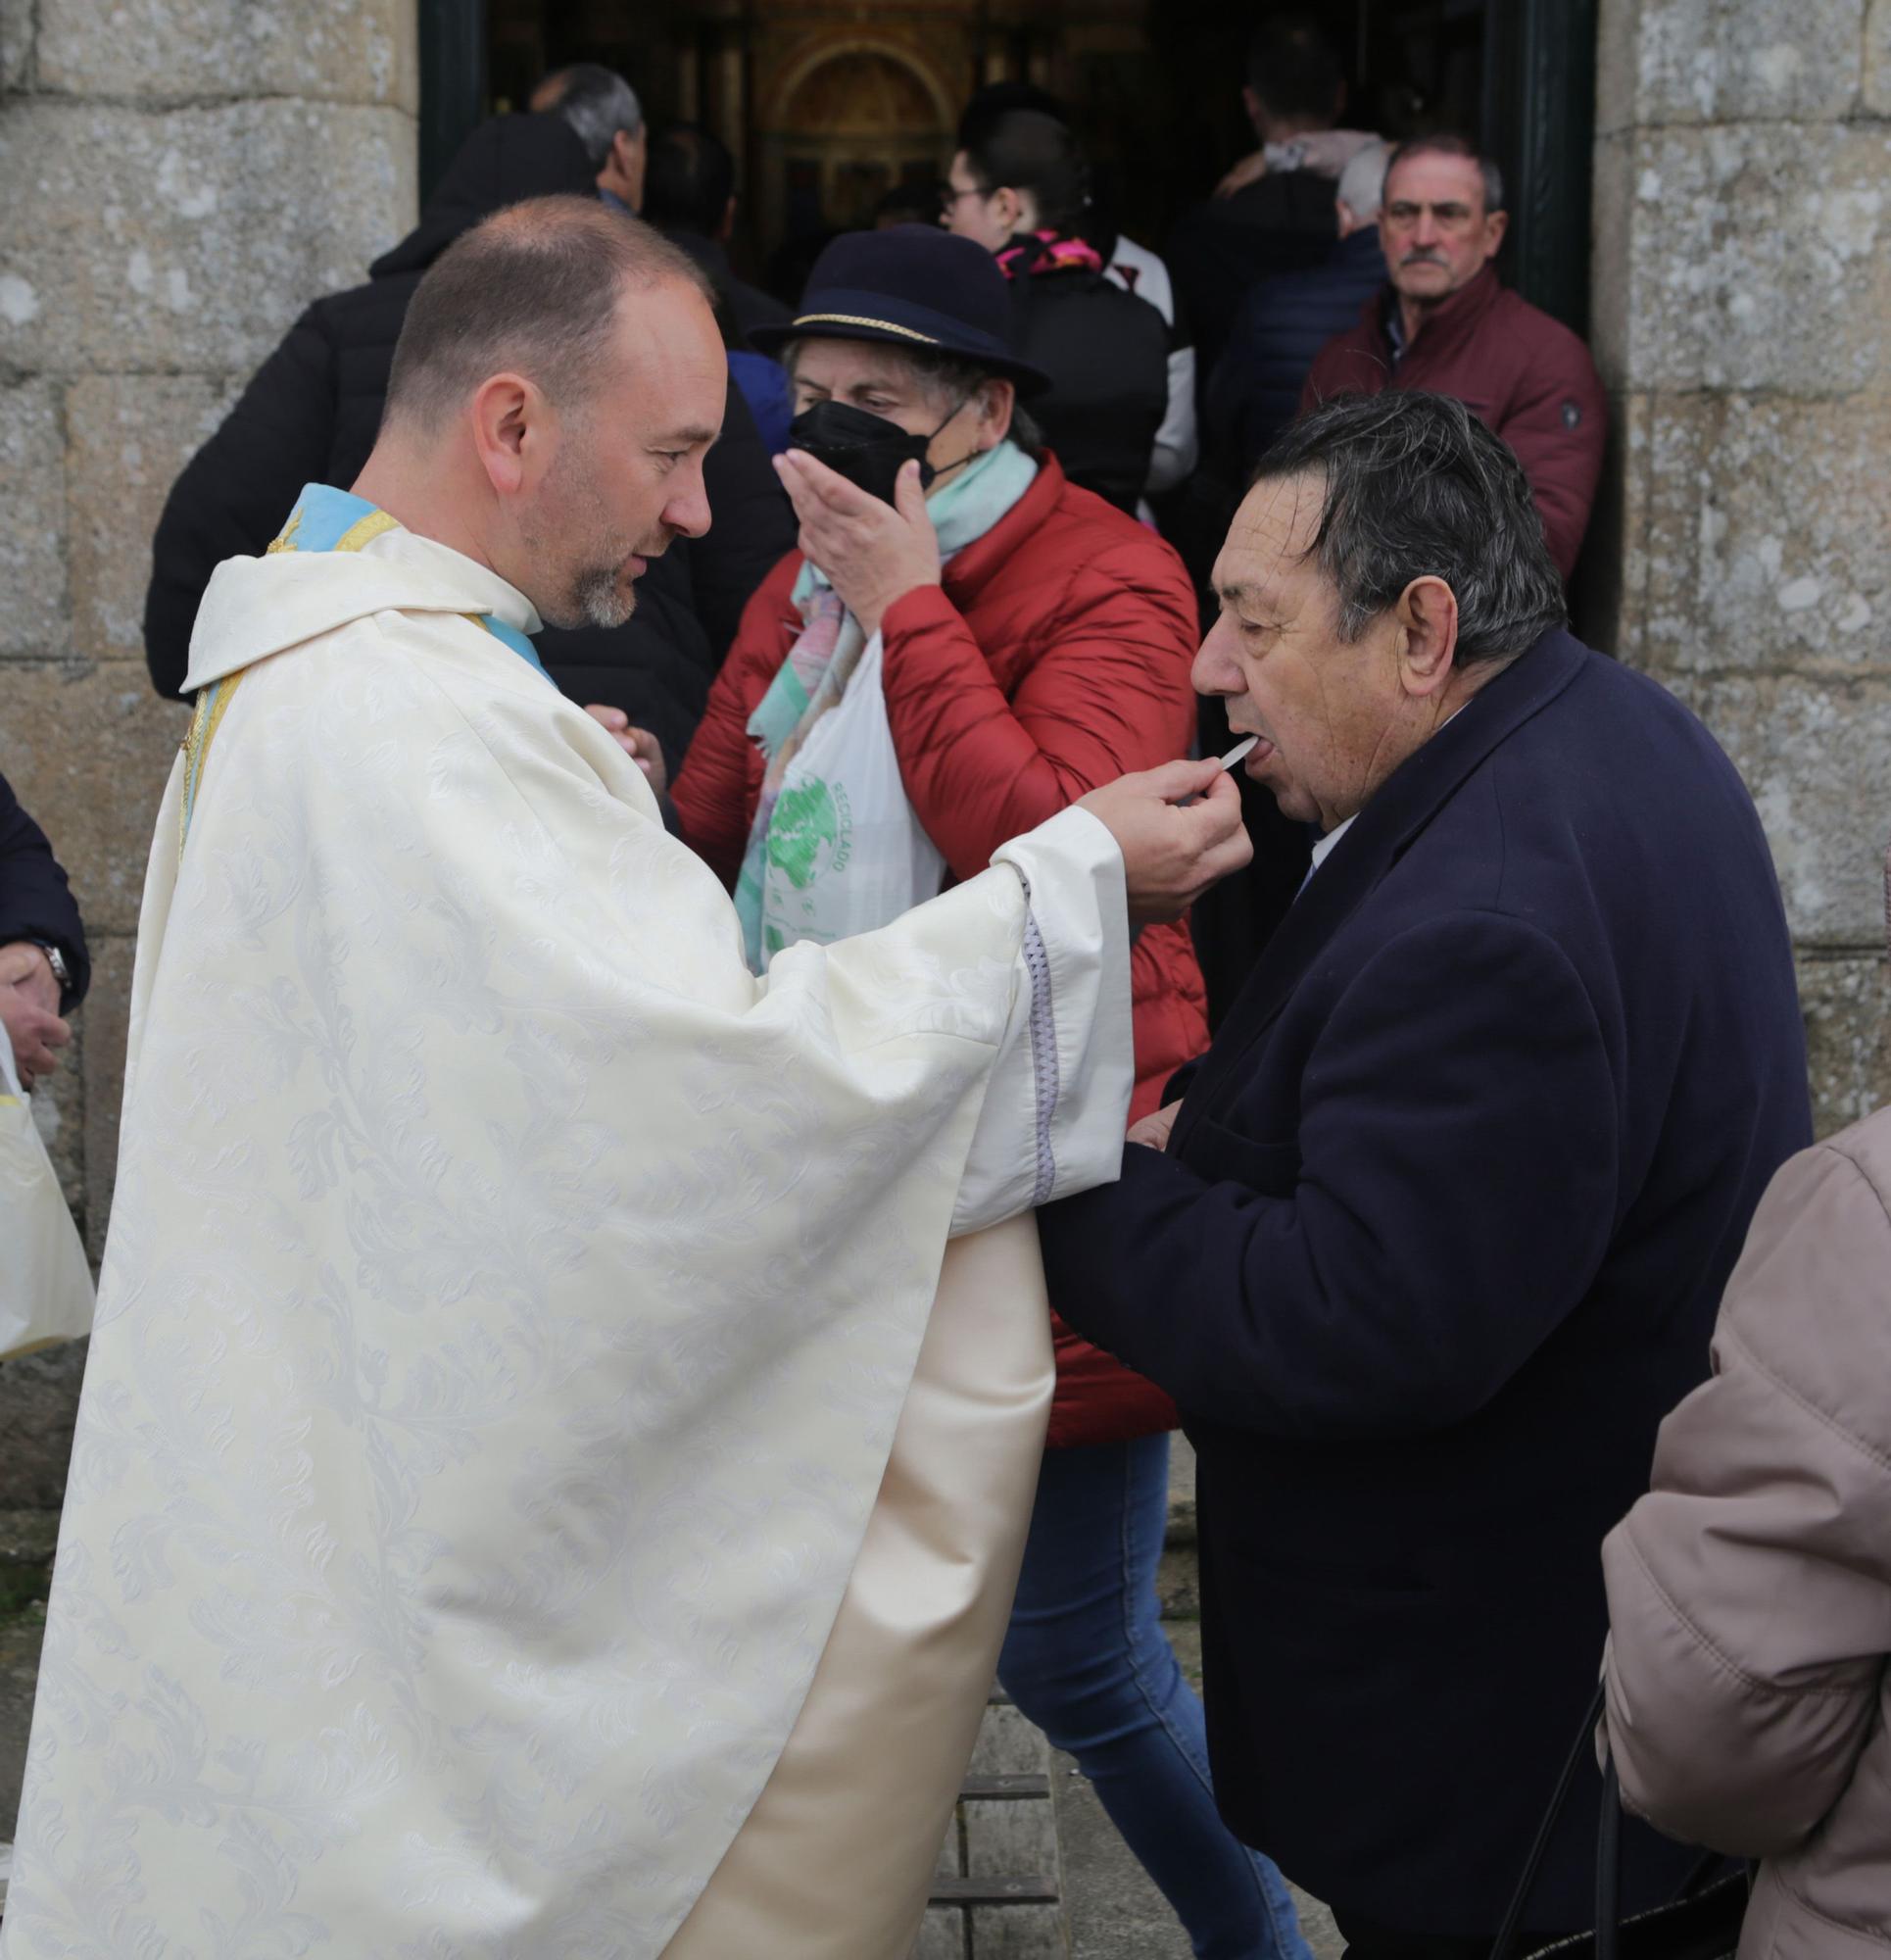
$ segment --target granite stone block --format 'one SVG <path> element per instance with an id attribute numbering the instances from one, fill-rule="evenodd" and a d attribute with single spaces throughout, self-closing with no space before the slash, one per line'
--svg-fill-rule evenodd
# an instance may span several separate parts
<path id="1" fill-rule="evenodd" d="M 259 5 L 256 0 L 37 0 L 40 85 L 74 94 L 141 97 L 281 96 L 391 105 L 413 113 L 417 108 L 416 11 L 412 0 L 298 0 L 293 4 Z"/>
<path id="2" fill-rule="evenodd" d="M 1802 954 L 1799 964 L 1799 986 L 1806 1024 L 1816 1135 L 1823 1138 L 1891 1102 L 1891 963 L 1881 955 L 1830 957 Z"/>
<path id="3" fill-rule="evenodd" d="M 273 347 L 311 296 L 361 282 L 368 262 L 409 228 L 414 207 L 416 151 L 412 119 L 398 109 L 270 100 L 167 110 L 25 96 L 0 110 L 0 176 L 10 191 L 0 208 L 0 255 L 8 282 L 0 291 L 0 367 L 51 374 L 179 370 L 247 375 Z"/>
<path id="4" fill-rule="evenodd" d="M 1645 501 L 1639 533 L 1633 659 L 1652 669 L 1785 669 L 1841 674 L 1891 671 L 1891 498 L 1885 494 L 1885 458 L 1891 451 L 1891 398 L 1823 401 L 1733 393 L 1653 398 L 1648 410 L 1648 440 L 1631 454 L 1624 474 Z"/>
<path id="5" fill-rule="evenodd" d="M 1678 124 L 1756 120 L 1838 120 L 1858 104 L 1865 0 L 1646 0 L 1638 7 L 1610 9 L 1619 19 L 1605 23 L 1608 59 L 1601 74 L 1618 98 L 1624 82 L 1632 89 L 1630 115 L 1640 124 Z"/>
<path id="6" fill-rule="evenodd" d="M 1891 0 L 1870 0 L 1866 25 L 1862 100 L 1867 112 L 1879 116 L 1891 116 Z"/>
<path id="7" fill-rule="evenodd" d="M 118 664 L 73 668 L 21 665 L 5 673 L 5 714 L 0 716 L 0 769 L 43 827 L 69 875 L 90 937 L 134 932 L 154 822 L 166 779 L 188 722 L 183 707 L 157 699 L 141 671 Z M 94 1018 L 101 1002 L 95 997 L 85 1010 Z M 108 982 L 95 979 L 95 995 Z"/>
<path id="8" fill-rule="evenodd" d="M 1626 385 L 1635 292 L 1632 245 L 1640 213 L 1634 194 L 1638 139 L 1632 131 L 1598 136 L 1594 153 L 1591 220 L 1592 247 L 1589 338 L 1590 351 L 1605 385 L 1613 392 Z"/>
<path id="9" fill-rule="evenodd" d="M 83 376 L 70 385 L 67 398 L 69 556 L 75 602 L 73 631 L 78 652 L 93 661 L 134 662 L 143 660 L 142 615 L 151 564 L 151 541 L 167 496 L 184 466 L 218 425 L 237 391 L 236 386 L 204 376 Z"/>
<path id="10" fill-rule="evenodd" d="M 0 589 L 7 603 L 0 607 L 0 659 L 24 657 L 42 660 L 66 655 L 71 645 L 66 557 L 66 447 L 60 386 L 45 379 L 0 381 Z M 11 272 L 0 272 L 0 323 L 7 318 Z M 0 681 L 0 728 L 13 716 L 7 684 Z"/>
<path id="11" fill-rule="evenodd" d="M 1795 938 L 1803 945 L 1855 950 L 1883 943 L 1882 858 L 1891 821 L 1891 675 L 1852 679 L 1792 675 L 1680 675 L 1665 676 L 1674 692 L 1696 710 L 1726 750 L 1753 794 L 1770 842 Z"/>
<path id="12" fill-rule="evenodd" d="M 1638 81 L 1640 21 L 1644 0 L 1599 0 L 1597 11 L 1595 127 L 1599 138 L 1631 128 L 1643 120 Z"/>
<path id="13" fill-rule="evenodd" d="M 0 90 L 11 91 L 28 86 L 33 65 L 36 24 L 36 12 L 32 0 L 0 0 Z"/>
<path id="14" fill-rule="evenodd" d="M 1626 226 L 1626 256 L 1601 276 L 1628 282 L 1604 308 L 1627 307 L 1625 331 L 1610 327 L 1612 380 L 1640 389 L 1727 388 L 1817 395 L 1891 389 L 1891 340 L 1881 326 L 1891 300 L 1891 130 L 1879 124 L 1748 122 L 1708 127 L 1641 130 L 1633 136 L 1633 214 Z M 1598 188 L 1620 204 L 1611 163 Z"/>

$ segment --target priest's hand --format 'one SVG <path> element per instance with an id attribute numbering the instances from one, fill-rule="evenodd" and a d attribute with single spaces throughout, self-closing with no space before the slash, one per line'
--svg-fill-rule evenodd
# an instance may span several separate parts
<path id="1" fill-rule="evenodd" d="M 1130 920 L 1140 925 L 1177 918 L 1214 884 L 1250 861 L 1253 848 L 1242 825 L 1238 787 L 1217 760 L 1179 761 L 1125 776 L 1080 799 L 1080 803 L 1110 829 L 1124 855 Z"/>
<path id="2" fill-rule="evenodd" d="M 1178 1100 L 1140 1119 L 1130 1127 L 1127 1137 L 1128 1142 L 1139 1144 L 1159 1152 L 1166 1151 L 1176 1121 L 1183 1103 Z"/>
<path id="3" fill-rule="evenodd" d="M 941 582 L 941 554 L 914 461 L 903 463 L 895 483 L 896 504 L 890 506 L 803 452 L 791 450 L 775 462 L 800 524 L 799 543 L 801 553 L 824 574 L 869 639 L 879 629 L 884 612 L 907 592 Z"/>
<path id="4" fill-rule="evenodd" d="M 41 1005 L 24 986 L 0 983 L 0 1026 L 4 1026 L 24 1088 L 30 1091 L 38 1078 L 58 1067 L 56 1051 L 71 1043 L 71 1030 L 64 1020 Z"/>
<path id="5" fill-rule="evenodd" d="M 666 766 L 659 741 L 654 734 L 631 723 L 623 710 L 607 705 L 594 704 L 586 707 L 585 711 L 608 731 L 644 773 L 656 794 L 661 795 L 666 787 Z"/>

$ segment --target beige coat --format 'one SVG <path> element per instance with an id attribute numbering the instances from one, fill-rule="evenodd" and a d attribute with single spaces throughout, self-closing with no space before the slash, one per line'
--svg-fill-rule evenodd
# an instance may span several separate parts
<path id="1" fill-rule="evenodd" d="M 1724 1298 L 1713 1346 L 1715 1375 L 1662 1425 L 1650 1490 L 1603 1547 L 1613 1635 L 1607 1668 L 1609 1735 L 1627 1805 L 1674 1836 L 1764 1861 L 1740 1948 L 1741 1960 L 1887 1960 L 1891 1945 L 1891 1108 L 1788 1161 L 1769 1188 Z"/>

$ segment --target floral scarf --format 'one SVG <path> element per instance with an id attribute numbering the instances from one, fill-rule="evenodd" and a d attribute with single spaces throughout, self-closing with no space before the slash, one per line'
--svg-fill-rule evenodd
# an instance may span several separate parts
<path id="1" fill-rule="evenodd" d="M 1020 238 L 994 256 L 1007 278 L 1076 270 L 1103 272 L 1104 265 L 1101 256 L 1087 241 L 1046 228 Z"/>
<path id="2" fill-rule="evenodd" d="M 791 596 L 802 619 L 802 629 L 746 727 L 766 758 L 762 788 L 734 895 L 752 969 L 760 973 L 763 880 L 769 831 L 788 767 L 820 717 L 839 703 L 867 644 L 865 633 L 813 563 L 804 562 Z M 1008 438 L 928 495 L 927 510 L 937 531 L 943 564 L 986 533 L 1017 504 L 1035 479 L 1039 466 Z"/>

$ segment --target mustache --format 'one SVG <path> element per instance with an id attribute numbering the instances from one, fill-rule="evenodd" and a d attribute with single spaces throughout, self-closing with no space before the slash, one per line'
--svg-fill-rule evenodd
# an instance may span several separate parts
<path id="1" fill-rule="evenodd" d="M 1445 265 L 1447 263 L 1442 256 L 1429 248 L 1418 248 L 1404 255 L 1400 262 L 1402 267 L 1420 264 Z"/>

